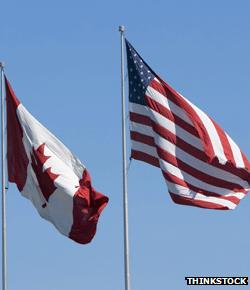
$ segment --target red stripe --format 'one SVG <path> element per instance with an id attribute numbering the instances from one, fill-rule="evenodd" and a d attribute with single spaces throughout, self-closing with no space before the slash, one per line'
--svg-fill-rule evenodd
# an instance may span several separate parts
<path id="1" fill-rule="evenodd" d="M 229 162 L 230 162 L 235 166 L 236 164 L 231 147 L 225 132 L 224 131 L 214 120 L 210 118 L 216 130 L 221 142 L 223 149 L 225 155 L 228 161 Z"/>
<path id="2" fill-rule="evenodd" d="M 130 111 L 130 121 L 137 123 L 142 124 L 146 126 L 152 127 L 153 123 L 153 121 L 149 118 L 151 117 L 140 115 L 142 114 L 136 113 L 131 113 Z M 144 118 L 141 117 L 143 116 Z"/>
<path id="3" fill-rule="evenodd" d="M 131 139 L 148 145 L 151 146 L 155 147 L 155 143 L 154 138 L 140 133 L 134 131 L 130 131 L 130 135 Z"/>
<path id="4" fill-rule="evenodd" d="M 171 197 L 173 201 L 177 204 L 192 206 L 196 206 L 197 207 L 210 209 L 223 210 L 229 210 L 230 208 L 214 203 L 203 201 L 191 199 L 184 197 L 181 196 L 177 194 L 175 194 L 169 191 Z"/>
<path id="5" fill-rule="evenodd" d="M 244 163 L 245 168 L 249 171 L 247 172 L 250 172 L 250 164 L 247 158 L 243 152 L 241 151 L 242 158 Z M 250 176 L 249 178 L 249 183 L 250 181 Z"/>
<path id="6" fill-rule="evenodd" d="M 170 154 L 159 147 L 155 146 L 157 149 L 160 158 L 169 162 L 175 166 L 193 176 L 202 180 L 208 184 L 227 189 L 230 191 L 240 192 L 245 193 L 245 191 L 240 185 L 228 182 L 214 177 L 206 174 L 197 170 L 180 160 L 176 158 Z M 205 195 L 209 196 L 218 197 L 232 202 L 238 204 L 240 200 L 236 197 L 232 196 L 228 197 L 202 189 L 201 189 L 186 182 L 169 173 L 163 172 L 164 177 L 171 182 L 191 189 L 196 192 L 200 192 Z M 154 146 L 153 142 L 153 138 L 148 139 L 148 138 L 144 139 L 145 136 L 142 134 L 132 134 L 132 136 L 135 136 L 136 141 L 144 143 L 148 145 Z M 143 157 L 138 158 L 138 155 L 136 159 L 144 161 L 151 164 L 151 162 L 147 160 Z M 137 154 L 140 152 L 136 150 Z M 146 154 L 141 152 L 144 156 Z M 148 159 L 148 155 L 147 156 Z"/>
<path id="7" fill-rule="evenodd" d="M 15 94 L 9 82 L 5 76 L 6 103 L 7 111 L 7 144 L 8 152 L 7 150 L 8 172 L 8 180 L 15 183 L 20 191 L 22 191 L 26 182 L 27 176 L 27 170 L 29 162 L 22 139 L 23 137 L 23 131 L 21 126 L 16 112 L 20 103 Z"/>
<path id="8" fill-rule="evenodd" d="M 224 188 L 232 191 L 239 192 L 244 192 L 245 194 L 245 189 L 241 186 L 237 184 L 226 181 L 207 174 L 191 166 L 174 156 L 169 153 L 160 147 L 157 146 L 157 151 L 160 158 L 170 163 L 181 170 L 198 179 L 208 184 L 208 185 L 212 185 L 218 187 Z"/>
<path id="9" fill-rule="evenodd" d="M 208 157 L 210 162 L 216 157 L 213 148 L 209 135 L 202 121 L 199 117 L 195 110 L 188 103 L 183 97 L 162 80 L 160 79 L 161 83 L 160 83 L 155 80 L 153 80 L 150 84 L 150 86 L 157 90 L 159 92 L 185 111 L 189 118 L 193 123 L 200 137 L 201 141 L 203 144 L 205 153 Z"/>
<path id="10" fill-rule="evenodd" d="M 71 239 L 81 244 L 85 244 L 90 242 L 93 238 L 96 232 L 96 229 L 99 217 L 108 202 L 108 197 L 97 191 L 92 187 L 91 180 L 90 176 L 86 168 L 83 173 L 83 177 L 79 182 L 79 188 L 75 194 L 73 198 L 73 224 L 69 236 Z"/>
<path id="11" fill-rule="evenodd" d="M 183 108 L 181 104 L 179 102 L 179 98 L 177 97 L 176 99 L 176 95 L 180 96 L 179 95 L 177 91 L 176 91 L 172 88 L 166 83 L 162 80 L 160 78 L 158 83 L 154 78 L 150 84 L 150 88 L 151 87 L 154 89 L 162 95 L 173 102 L 174 104 L 180 108 L 180 110 L 183 110 Z"/>
<path id="12" fill-rule="evenodd" d="M 158 113 L 164 117 L 171 121 L 191 134 L 196 137 L 199 138 L 199 136 L 195 128 L 196 127 L 194 127 L 186 122 L 184 120 L 177 116 L 173 113 L 167 108 L 162 105 L 149 97 L 145 96 L 145 98 L 147 101 L 149 108 Z"/>
<path id="13" fill-rule="evenodd" d="M 143 124 L 149 126 L 151 126 L 152 122 L 150 118 L 146 116 L 136 113 L 132 112 L 130 112 L 130 121 L 131 121 Z"/>
<path id="14" fill-rule="evenodd" d="M 163 175 L 166 180 L 172 183 L 188 188 L 195 192 L 200 193 L 208 197 L 215 197 L 230 201 L 234 203 L 235 198 L 236 199 L 238 205 L 239 199 L 236 197 L 229 197 L 222 195 L 220 195 L 216 193 L 202 189 L 191 184 L 183 180 L 168 172 L 162 170 Z"/>
<path id="15" fill-rule="evenodd" d="M 160 166 L 158 158 L 156 158 L 150 155 L 143 152 L 132 149 L 131 154 L 131 158 L 136 159 L 142 161 L 143 161 L 157 167 L 161 167 Z"/>
<path id="16" fill-rule="evenodd" d="M 143 116 L 145 117 L 143 121 L 143 123 L 140 122 L 141 118 L 141 114 L 133 113 L 133 121 L 141 124 L 146 125 L 147 125 L 150 121 L 152 125 L 152 129 L 159 135 L 170 142 L 174 144 L 179 148 L 198 159 L 204 162 L 208 163 L 208 159 L 204 152 L 200 150 L 188 143 L 183 140 L 179 137 L 172 133 L 164 127 L 160 125 L 149 119 L 149 117 Z M 250 176 L 248 172 L 244 169 L 242 168 L 237 168 L 231 164 L 230 163 L 222 164 L 216 159 L 214 159 L 213 162 L 209 163 L 210 165 L 215 167 L 226 171 L 248 182 L 250 181 Z"/>
<path id="17" fill-rule="evenodd" d="M 193 167 L 179 159 L 176 155 L 176 157 L 172 155 L 163 148 L 160 147 L 155 144 L 154 138 L 137 132 L 131 131 L 131 139 L 148 145 L 156 148 L 159 156 L 161 159 L 168 162 L 192 176 L 205 182 L 210 185 L 211 185 L 228 189 L 232 191 L 245 193 L 245 190 L 241 185 L 224 180 L 207 174 Z"/>
<path id="18" fill-rule="evenodd" d="M 242 168 L 237 168 L 231 164 L 229 163 L 223 164 L 219 163 L 218 159 L 214 159 L 211 163 L 208 162 L 207 157 L 204 153 L 204 152 L 191 145 L 172 133 L 170 131 L 163 127 L 157 124 L 154 124 L 153 128 L 155 132 L 167 140 L 171 142 L 184 151 L 198 159 L 204 162 L 206 162 L 213 166 L 231 173 L 237 176 L 246 181 L 249 181 L 250 179 L 249 173 L 244 169 Z"/>

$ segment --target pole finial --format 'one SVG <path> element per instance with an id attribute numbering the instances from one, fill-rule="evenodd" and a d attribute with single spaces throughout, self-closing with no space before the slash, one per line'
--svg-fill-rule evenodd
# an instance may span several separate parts
<path id="1" fill-rule="evenodd" d="M 4 62 L 0 62 L 0 68 L 4 68 L 5 64 L 4 66 Z"/>
<path id="2" fill-rule="evenodd" d="M 125 30 L 125 26 L 124 25 L 120 25 L 119 27 L 119 31 L 123 33 Z"/>

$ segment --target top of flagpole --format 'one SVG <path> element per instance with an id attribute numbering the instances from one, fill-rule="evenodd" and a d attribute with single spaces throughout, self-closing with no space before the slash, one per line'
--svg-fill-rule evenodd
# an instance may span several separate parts
<path id="1" fill-rule="evenodd" d="M 124 31 L 125 33 L 125 26 L 124 25 L 120 25 L 119 27 L 119 31 L 123 33 Z"/>
<path id="2" fill-rule="evenodd" d="M 0 68 L 4 68 L 5 65 L 4 62 L 0 62 Z"/>

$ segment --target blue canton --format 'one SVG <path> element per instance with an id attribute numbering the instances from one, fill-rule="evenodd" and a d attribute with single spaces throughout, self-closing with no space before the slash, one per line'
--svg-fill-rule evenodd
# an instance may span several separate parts
<path id="1" fill-rule="evenodd" d="M 127 57 L 127 62 L 129 82 L 129 101 L 135 103 L 143 105 L 147 105 L 144 97 L 145 95 L 146 90 L 150 82 L 154 79 L 154 75 L 152 71 L 128 41 L 126 39 Z"/>

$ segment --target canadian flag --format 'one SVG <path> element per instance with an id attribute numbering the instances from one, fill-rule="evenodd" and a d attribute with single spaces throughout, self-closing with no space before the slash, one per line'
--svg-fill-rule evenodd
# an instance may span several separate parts
<path id="1" fill-rule="evenodd" d="M 95 235 L 98 220 L 101 213 L 108 202 L 108 197 L 97 191 L 92 187 L 90 175 L 82 163 L 71 153 L 69 149 L 29 113 L 17 98 L 7 78 L 5 76 L 5 83 L 7 110 L 7 143 L 8 177 L 10 182 L 14 182 L 23 196 L 31 200 L 41 217 L 49 221 L 64 235 L 81 244 L 89 243 Z"/>

